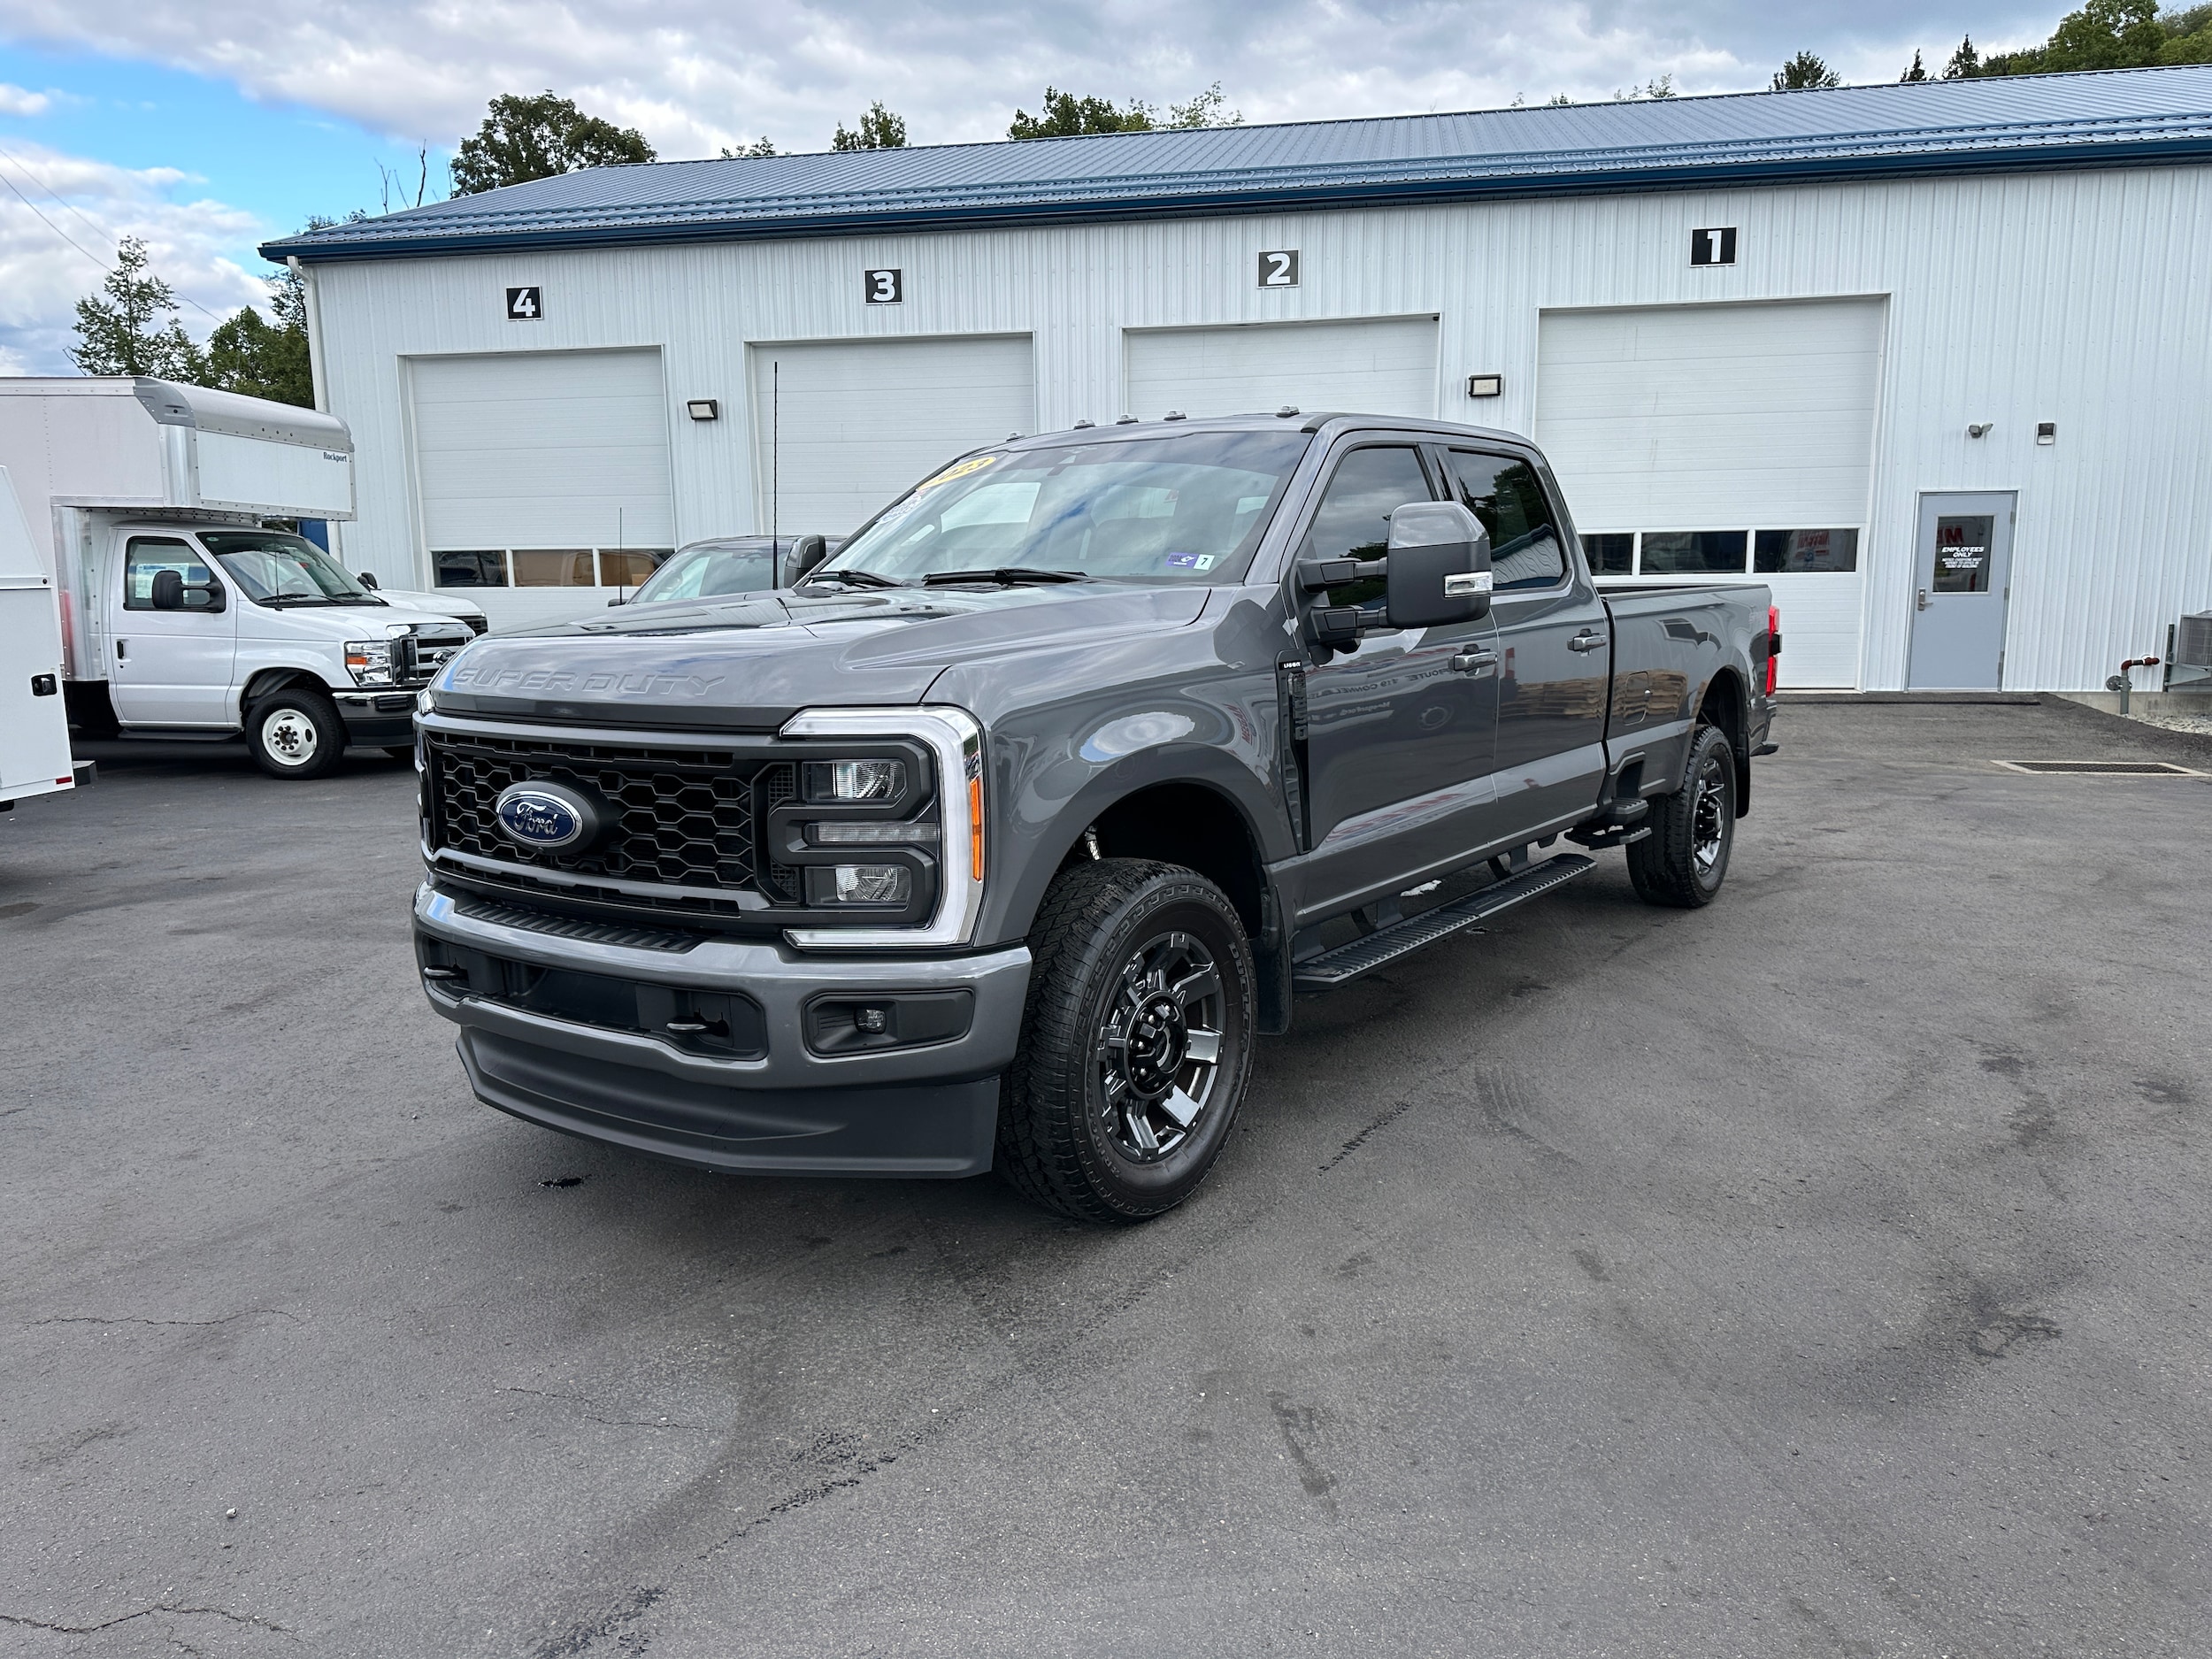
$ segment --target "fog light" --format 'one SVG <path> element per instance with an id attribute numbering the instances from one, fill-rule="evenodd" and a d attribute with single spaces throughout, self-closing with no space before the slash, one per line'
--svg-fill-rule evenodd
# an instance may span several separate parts
<path id="1" fill-rule="evenodd" d="M 804 769 L 804 789 L 807 799 L 818 802 L 857 803 L 894 800 L 904 792 L 907 778 L 903 763 L 895 758 L 806 763 Z"/>
<path id="2" fill-rule="evenodd" d="M 912 891 L 911 872 L 904 865 L 841 864 L 809 867 L 806 874 L 810 904 L 850 904 L 892 905 L 906 903 Z"/>
<path id="3" fill-rule="evenodd" d="M 884 1009 L 878 1007 L 864 1007 L 857 1010 L 855 1017 L 856 1028 L 864 1033 L 873 1034 L 884 1033 L 887 1028 L 887 1015 Z"/>

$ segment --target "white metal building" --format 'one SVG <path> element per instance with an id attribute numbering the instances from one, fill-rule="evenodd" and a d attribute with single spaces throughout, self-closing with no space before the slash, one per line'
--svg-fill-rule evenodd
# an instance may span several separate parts
<path id="1" fill-rule="evenodd" d="M 597 170 L 271 243 L 309 275 L 319 394 L 357 444 L 358 521 L 339 527 L 346 560 L 400 588 L 466 581 L 498 626 L 597 607 L 657 550 L 714 533 L 847 531 L 952 453 L 1016 433 L 1136 416 L 1298 407 L 1435 416 L 1532 433 L 1550 453 L 1594 562 L 1620 580 L 1709 580 L 1732 570 L 1772 583 L 1785 614 L 1787 686 L 2090 688 L 2212 595 L 2212 68 L 2197 67 Z"/>

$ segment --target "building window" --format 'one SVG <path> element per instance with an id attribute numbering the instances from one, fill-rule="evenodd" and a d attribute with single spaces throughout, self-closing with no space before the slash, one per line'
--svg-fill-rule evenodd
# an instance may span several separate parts
<path id="1" fill-rule="evenodd" d="M 433 553 L 436 585 L 441 588 L 517 587 L 521 588 L 636 588 L 672 555 L 668 549 L 508 549 L 441 550 Z"/>
<path id="2" fill-rule="evenodd" d="M 1801 530 L 1762 530 L 1755 533 L 1755 571 L 1760 573 L 1790 573 L 1822 572 L 1849 572 L 1856 570 L 1858 531 L 1855 528 Z"/>
<path id="3" fill-rule="evenodd" d="M 1635 535 L 1632 533 L 1605 533 L 1581 536 L 1580 541 L 1592 572 L 1598 576 L 1629 576 L 1634 572 Z"/>
<path id="4" fill-rule="evenodd" d="M 506 587 L 505 552 L 499 550 L 451 550 L 434 554 L 436 586 L 442 588 Z"/>
<path id="5" fill-rule="evenodd" d="M 1647 574 L 1741 573 L 1747 569 L 1748 533 L 1743 531 L 1706 531 L 1694 532 L 1640 533 L 1640 572 Z"/>
<path id="6" fill-rule="evenodd" d="M 1856 570 L 1860 531 L 1856 526 L 1815 529 L 1775 529 L 1684 532 L 1601 533 L 1585 534 L 1580 539 L 1594 577 L 1720 575 L 1746 573 L 1747 552 L 1750 570 L 1762 574 L 1851 572 Z"/>

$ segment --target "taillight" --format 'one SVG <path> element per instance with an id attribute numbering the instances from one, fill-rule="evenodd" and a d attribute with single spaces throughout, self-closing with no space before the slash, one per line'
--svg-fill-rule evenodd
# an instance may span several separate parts
<path id="1" fill-rule="evenodd" d="M 1768 650 L 1765 680 L 1765 694 L 1770 697 L 1777 692 L 1778 662 L 1781 648 L 1778 606 L 1770 605 Z"/>

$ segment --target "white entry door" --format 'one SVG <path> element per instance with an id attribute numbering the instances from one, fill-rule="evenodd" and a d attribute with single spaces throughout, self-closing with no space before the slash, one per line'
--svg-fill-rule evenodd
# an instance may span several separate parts
<path id="1" fill-rule="evenodd" d="M 1435 318 L 1421 317 L 1125 331 L 1125 407 L 1119 411 L 1153 420 L 1173 410 L 1195 418 L 1298 408 L 1305 412 L 1336 411 L 1431 419 L 1436 414 L 1438 332 Z"/>
<path id="2" fill-rule="evenodd" d="M 789 535 L 846 535 L 947 461 L 970 449 L 1034 431 L 1036 403 L 1031 337 L 1012 335 L 754 344 L 749 348 L 757 492 L 756 531 Z"/>

